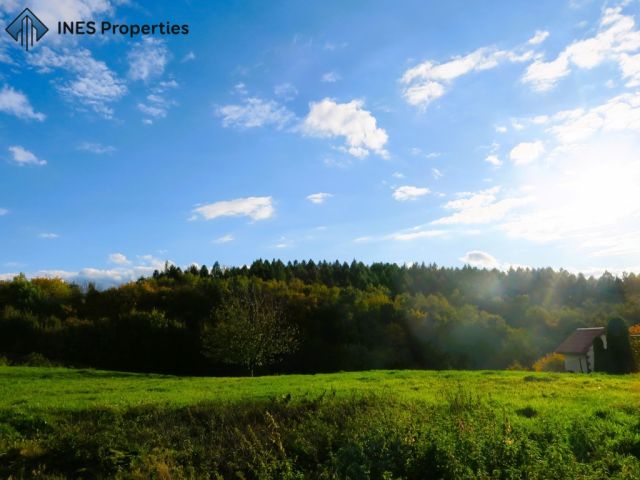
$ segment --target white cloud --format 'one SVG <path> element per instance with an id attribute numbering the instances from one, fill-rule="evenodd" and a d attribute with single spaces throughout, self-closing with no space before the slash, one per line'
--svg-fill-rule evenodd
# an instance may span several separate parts
<path id="1" fill-rule="evenodd" d="M 6 113 L 17 117 L 23 119 L 40 121 L 44 121 L 46 117 L 43 113 L 36 112 L 31 105 L 27 97 L 23 93 L 18 91 L 7 85 L 5 85 L 0 92 L 0 112 Z"/>
<path id="2" fill-rule="evenodd" d="M 329 193 L 320 192 L 320 193 L 311 194 L 306 197 L 311 203 L 317 204 L 321 204 L 323 203 L 330 198 L 334 196 L 333 195 Z"/>
<path id="3" fill-rule="evenodd" d="M 489 254 L 485 252 L 477 250 L 467 252 L 464 256 L 458 259 L 466 265 L 469 265 L 473 267 L 490 269 L 499 268 L 500 264 L 496 258 Z"/>
<path id="4" fill-rule="evenodd" d="M 154 119 L 165 118 L 167 115 L 167 110 L 161 106 L 150 104 L 140 103 L 137 105 L 137 109 L 144 114 L 149 117 L 156 118 Z"/>
<path id="5" fill-rule="evenodd" d="M 109 255 L 108 260 L 111 263 L 119 265 L 129 265 L 132 263 L 124 254 L 120 253 L 113 253 Z"/>
<path id="6" fill-rule="evenodd" d="M 83 142 L 78 146 L 78 150 L 99 155 L 112 153 L 116 151 L 115 147 L 94 142 Z"/>
<path id="7" fill-rule="evenodd" d="M 443 177 L 444 175 L 440 170 L 436 168 L 432 168 L 432 172 L 433 178 L 437 180 Z"/>
<path id="8" fill-rule="evenodd" d="M 496 167 L 500 167 L 503 163 L 502 160 L 500 160 L 498 156 L 494 154 L 489 154 L 485 159 L 486 162 Z"/>
<path id="9" fill-rule="evenodd" d="M 496 126 L 495 129 L 497 133 L 501 133 L 502 134 L 507 132 L 507 127 L 505 126 L 499 125 L 501 126 Z"/>
<path id="10" fill-rule="evenodd" d="M 395 200 L 405 202 L 403 201 L 407 201 L 414 200 L 422 196 L 424 196 L 430 193 L 429 189 L 424 187 L 408 186 L 402 186 L 397 188 L 396 188 L 392 195 Z"/>
<path id="11" fill-rule="evenodd" d="M 281 129 L 294 119 L 294 115 L 288 109 L 274 101 L 262 99 L 255 97 L 245 99 L 241 105 L 228 105 L 217 108 L 216 114 L 222 118 L 223 127 L 253 128 L 272 125 L 279 129 Z"/>
<path id="12" fill-rule="evenodd" d="M 275 214 L 272 197 L 250 197 L 218 202 L 197 207 L 193 211 L 194 214 L 192 219 L 196 219 L 199 217 L 205 220 L 210 220 L 227 216 L 246 216 L 255 221 L 269 219 Z"/>
<path id="13" fill-rule="evenodd" d="M 523 142 L 515 146 L 510 153 L 510 159 L 514 164 L 519 166 L 528 164 L 538 159 L 545 151 L 544 144 L 540 141 L 533 142 Z"/>
<path id="14" fill-rule="evenodd" d="M 405 71 L 400 81 L 405 85 L 403 94 L 407 102 L 411 105 L 425 107 L 431 102 L 443 96 L 454 80 L 459 77 L 477 71 L 492 69 L 505 62 L 522 62 L 530 60 L 534 54 L 529 51 L 520 52 L 500 50 L 489 47 L 482 47 L 467 55 L 455 57 L 448 61 L 440 64 L 430 60 L 422 63 Z"/>
<path id="15" fill-rule="evenodd" d="M 539 59 L 530 65 L 522 78 L 523 82 L 531 85 L 534 90 L 543 91 L 552 89 L 560 79 L 570 74 L 572 68 L 591 69 L 606 61 L 617 62 L 623 78 L 627 79 L 627 86 L 636 86 L 640 84 L 640 60 L 635 56 L 629 54 L 640 51 L 640 31 L 636 29 L 635 21 L 632 16 L 622 14 L 622 7 L 606 8 L 600 22 L 598 33 L 594 36 L 574 42 L 561 51 L 555 59 L 547 62 Z"/>
<path id="16" fill-rule="evenodd" d="M 8 215 L 10 211 L 9 210 L 4 208 L 0 208 L 0 216 L 3 216 Z"/>
<path id="17" fill-rule="evenodd" d="M 532 45 L 536 45 L 540 44 L 545 41 L 548 36 L 549 36 L 549 32 L 547 31 L 543 31 L 539 30 L 535 32 L 534 36 L 529 39 L 528 43 Z"/>
<path id="18" fill-rule="evenodd" d="M 599 133 L 626 132 L 640 134 L 640 92 L 617 95 L 605 103 L 589 109 L 578 109 L 559 112 L 549 118 L 547 132 L 551 133 L 561 145 L 567 145 L 585 141 Z"/>
<path id="19" fill-rule="evenodd" d="M 55 239 L 59 238 L 59 235 L 55 233 L 42 233 L 38 235 L 39 238 L 44 239 L 49 239 L 47 240 Z"/>
<path id="20" fill-rule="evenodd" d="M 326 73 L 322 75 L 322 81 L 326 83 L 334 83 L 340 80 L 341 76 L 337 73 L 332 71 Z"/>
<path id="21" fill-rule="evenodd" d="M 13 162 L 20 166 L 34 165 L 32 166 L 43 166 L 47 164 L 47 162 L 38 158 L 38 157 L 31 152 L 25 149 L 21 146 L 12 146 L 8 149 L 11 154 Z"/>
<path id="22" fill-rule="evenodd" d="M 49 72 L 53 69 L 62 69 L 75 75 L 74 79 L 63 81 L 55 81 L 54 84 L 59 92 L 70 101 L 77 101 L 83 106 L 91 109 L 105 118 L 113 118 L 113 110 L 110 105 L 119 100 L 127 93 L 127 89 L 123 81 L 117 77 L 115 73 L 110 70 L 105 63 L 94 59 L 90 51 L 86 49 L 63 49 L 60 54 L 47 47 L 43 47 L 28 56 L 28 63 L 44 73 Z"/>
<path id="23" fill-rule="evenodd" d="M 274 89 L 274 93 L 285 101 L 289 101 L 294 99 L 298 95 L 298 91 L 295 86 L 289 83 L 284 83 L 282 84 L 276 85 Z"/>
<path id="24" fill-rule="evenodd" d="M 405 178 L 405 175 L 399 172 L 394 172 L 393 174 L 392 172 L 392 177 L 397 179 L 401 179 Z"/>
<path id="25" fill-rule="evenodd" d="M 184 63 L 192 61 L 196 59 L 196 56 L 194 52 L 192 51 L 190 51 L 182 58 L 181 63 Z"/>
<path id="26" fill-rule="evenodd" d="M 396 241 L 411 241 L 420 239 L 441 237 L 445 236 L 448 232 L 441 230 L 431 230 L 413 229 L 412 231 L 400 232 L 391 235 L 389 238 Z"/>
<path id="27" fill-rule="evenodd" d="M 222 236 L 214 240 L 214 243 L 219 244 L 229 243 L 235 240 L 234 236 L 230 234 L 228 234 L 223 236 Z"/>
<path id="28" fill-rule="evenodd" d="M 343 149 L 355 157 L 362 158 L 368 156 L 371 151 L 385 158 L 389 155 L 384 148 L 388 140 L 388 135 L 384 129 L 377 127 L 377 122 L 374 116 L 368 111 L 363 109 L 364 103 L 360 100 L 353 100 L 347 103 L 338 103 L 326 97 L 323 101 L 310 103 L 310 112 L 303 122 L 302 129 L 308 135 L 323 137 L 344 137 L 346 145 Z"/>
<path id="29" fill-rule="evenodd" d="M 165 43 L 161 40 L 153 38 L 144 38 L 142 41 L 134 45 L 128 54 L 129 70 L 129 77 L 134 80 L 147 81 L 152 78 L 162 76 L 169 60 L 169 53 Z"/>
<path id="30" fill-rule="evenodd" d="M 448 210 L 455 210 L 453 214 L 436 220 L 430 223 L 436 225 L 475 224 L 491 223 L 503 219 L 511 212 L 515 209 L 524 205 L 531 200 L 525 197 L 509 197 L 498 199 L 501 187 L 492 187 L 494 188 L 479 191 L 462 193 L 459 199 L 447 202 L 443 207 Z"/>
<path id="31" fill-rule="evenodd" d="M 624 137 L 600 135 L 588 142 L 573 145 L 571 149 L 565 149 L 545 171 L 530 179 L 530 194 L 535 200 L 527 210 L 507 220 L 500 228 L 511 237 L 542 243 L 565 242 L 570 248 L 585 251 L 596 256 L 614 256 L 619 252 L 629 259 L 640 259 L 640 242 L 634 244 L 634 239 L 638 239 L 640 220 L 640 200 L 637 187 L 640 183 L 640 164 L 637 153 L 640 143 L 636 137 Z"/>
<path id="32" fill-rule="evenodd" d="M 141 277 L 148 277 L 156 270 L 160 271 L 164 269 L 165 261 L 156 258 L 150 255 L 138 256 L 138 261 L 136 265 L 119 268 L 109 269 L 85 268 L 78 271 L 52 270 L 42 270 L 26 274 L 28 278 L 59 278 L 69 282 L 73 282 L 83 284 L 90 282 L 94 283 L 102 288 L 112 287 L 127 282 L 131 282 L 136 280 Z M 0 274 L 0 280 L 10 280 L 17 275 L 14 273 Z M 173 262 L 167 260 L 166 263 L 173 264 Z"/>

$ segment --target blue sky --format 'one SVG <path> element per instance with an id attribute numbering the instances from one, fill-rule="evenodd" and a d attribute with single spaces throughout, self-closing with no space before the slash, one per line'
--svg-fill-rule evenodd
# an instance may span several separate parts
<path id="1" fill-rule="evenodd" d="M 14 0 L 0 0 L 2 31 L 0 46 L 0 277 L 9 278 L 17 272 L 111 283 L 148 273 L 168 260 L 183 267 L 192 263 L 239 265 L 261 258 L 425 262 L 458 267 L 466 263 L 481 267 L 548 266 L 592 274 L 640 270 L 640 2 L 585 1 L 403 2 L 212 2 L 202 1 L 140 2 L 121 0 L 32 0 L 29 6 Z M 55 27 L 59 20 L 105 20 L 120 24 L 189 24 L 189 36 L 59 36 Z M 5 26 L 27 6 L 52 29 L 28 54 L 3 31 Z"/>

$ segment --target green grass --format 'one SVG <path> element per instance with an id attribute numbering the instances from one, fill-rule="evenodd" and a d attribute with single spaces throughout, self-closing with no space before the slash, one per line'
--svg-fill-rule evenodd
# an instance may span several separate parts
<path id="1" fill-rule="evenodd" d="M 595 374 L 587 375 L 494 371 L 375 371 L 328 374 L 217 378 L 199 377 L 183 377 L 58 368 L 12 367 L 0 367 L 0 408 L 26 411 L 73 410 L 101 407 L 124 408 L 146 405 L 161 405 L 186 406 L 201 402 L 238 402 L 269 399 L 290 394 L 294 400 L 316 396 L 329 392 L 341 397 L 374 393 L 387 398 L 391 397 L 403 400 L 418 400 L 434 403 L 442 402 L 444 392 L 453 388 L 463 387 L 495 404 L 510 408 L 518 408 L 525 404 L 531 404 L 543 410 L 553 410 L 636 407 L 640 409 L 640 375 L 616 376 Z"/>
<path id="2" fill-rule="evenodd" d="M 640 478 L 640 375 L 619 376 L 480 371 L 380 371 L 245 378 L 193 378 L 57 368 L 0 367 L 0 477 L 29 478 L 390 478 Z"/>

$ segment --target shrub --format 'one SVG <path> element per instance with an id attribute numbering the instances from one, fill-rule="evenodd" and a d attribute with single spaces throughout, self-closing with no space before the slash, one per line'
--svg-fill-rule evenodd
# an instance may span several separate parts
<path id="1" fill-rule="evenodd" d="M 536 372 L 565 372 L 564 361 L 565 357 L 561 354 L 555 353 L 549 353 L 535 362 L 532 367 Z"/>

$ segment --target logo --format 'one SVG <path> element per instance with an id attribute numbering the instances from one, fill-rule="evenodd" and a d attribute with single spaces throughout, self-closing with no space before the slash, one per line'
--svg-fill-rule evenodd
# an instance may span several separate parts
<path id="1" fill-rule="evenodd" d="M 17 42 L 19 41 L 20 45 L 24 47 L 26 51 L 33 47 L 35 43 L 41 40 L 41 39 L 49 30 L 28 7 L 6 28 L 7 33 Z"/>

